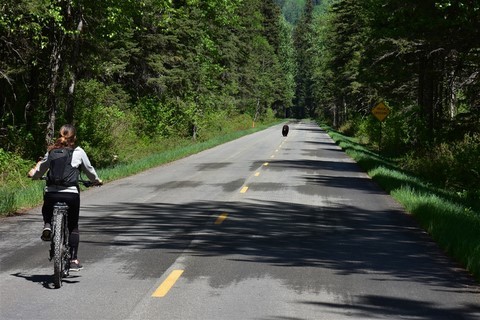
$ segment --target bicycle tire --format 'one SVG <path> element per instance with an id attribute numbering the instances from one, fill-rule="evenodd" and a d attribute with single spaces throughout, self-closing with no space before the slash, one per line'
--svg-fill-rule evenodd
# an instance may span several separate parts
<path id="1" fill-rule="evenodd" d="M 64 215 L 63 220 L 63 229 L 62 227 L 63 235 L 63 243 L 62 252 L 61 254 L 63 263 L 62 266 L 62 277 L 65 277 L 64 278 L 69 276 L 70 262 L 71 258 L 70 253 L 69 241 L 69 237 L 68 220 L 67 215 Z M 64 209 L 67 210 L 68 212 L 68 209 Z"/>
<path id="2" fill-rule="evenodd" d="M 64 216 L 61 208 L 54 208 L 54 225 L 53 244 L 54 250 L 53 254 L 54 270 L 54 284 L 55 288 L 60 288 L 62 284 L 63 271 L 63 267 L 64 261 L 63 262 L 64 245 L 64 241 L 63 222 Z"/>

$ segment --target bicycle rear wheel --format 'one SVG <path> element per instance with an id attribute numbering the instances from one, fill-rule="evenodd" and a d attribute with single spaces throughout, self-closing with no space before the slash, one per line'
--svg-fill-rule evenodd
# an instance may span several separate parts
<path id="1" fill-rule="evenodd" d="M 64 242 L 63 221 L 64 217 L 62 209 L 56 208 L 54 210 L 54 225 L 53 244 L 53 248 L 54 276 L 54 284 L 55 288 L 60 288 L 62 284 L 63 271 L 64 267 L 64 261 L 63 257 L 65 251 Z"/>

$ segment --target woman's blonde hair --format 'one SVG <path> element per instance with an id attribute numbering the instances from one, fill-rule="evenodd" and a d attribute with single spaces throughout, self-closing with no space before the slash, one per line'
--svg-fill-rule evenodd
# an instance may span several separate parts
<path id="1" fill-rule="evenodd" d="M 49 151 L 53 149 L 66 148 L 75 148 L 76 138 L 76 130 L 74 126 L 70 124 L 66 124 L 61 127 L 59 131 L 60 135 L 55 142 L 55 143 L 48 148 Z"/>

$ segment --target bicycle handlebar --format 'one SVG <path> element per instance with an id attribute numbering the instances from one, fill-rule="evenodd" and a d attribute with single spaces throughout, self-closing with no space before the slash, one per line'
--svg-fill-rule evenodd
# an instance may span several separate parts
<path id="1" fill-rule="evenodd" d="M 94 186 L 101 186 L 103 185 L 103 181 L 99 182 L 95 181 L 95 182 L 88 180 L 79 179 L 78 182 L 82 184 L 87 188 Z M 47 180 L 47 176 L 43 176 L 39 179 L 42 180 Z"/>
<path id="2" fill-rule="evenodd" d="M 88 180 L 79 180 L 79 183 L 81 183 L 86 187 L 88 188 L 94 186 L 102 186 L 103 184 L 103 182 L 92 182 Z"/>

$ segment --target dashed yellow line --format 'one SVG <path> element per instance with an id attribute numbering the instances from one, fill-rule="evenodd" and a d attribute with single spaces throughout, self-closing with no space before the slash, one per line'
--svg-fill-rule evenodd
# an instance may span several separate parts
<path id="1" fill-rule="evenodd" d="M 257 177 L 260 175 L 260 172 L 256 172 L 254 176 Z"/>
<path id="2" fill-rule="evenodd" d="M 184 271 L 185 270 L 173 270 L 170 274 L 162 283 L 156 290 L 152 295 L 152 297 L 165 297 L 166 295 L 180 277 Z"/>
<path id="3" fill-rule="evenodd" d="M 269 164 L 270 163 L 266 162 L 262 165 L 264 166 L 268 166 Z"/>
<path id="4" fill-rule="evenodd" d="M 246 193 L 248 189 L 248 188 L 249 187 L 245 186 L 241 189 L 240 193 Z"/>
<path id="5" fill-rule="evenodd" d="M 221 224 L 227 217 L 228 215 L 227 213 L 223 213 L 216 219 L 215 224 L 217 225 Z"/>

